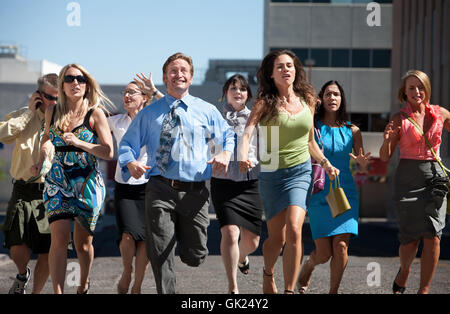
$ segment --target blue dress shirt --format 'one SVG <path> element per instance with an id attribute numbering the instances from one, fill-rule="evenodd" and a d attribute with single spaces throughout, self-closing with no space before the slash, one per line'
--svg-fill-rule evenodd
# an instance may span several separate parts
<path id="1" fill-rule="evenodd" d="M 217 108 L 201 99 L 188 94 L 182 98 L 176 111 L 180 118 L 181 126 L 174 129 L 175 142 L 172 148 L 167 171 L 162 175 L 166 178 L 183 181 L 203 181 L 211 178 L 211 165 L 207 164 L 213 155 L 225 150 L 233 153 L 235 144 L 235 134 L 233 130 L 223 118 Z M 125 179 L 131 177 L 126 165 L 138 158 L 141 148 L 146 146 L 148 158 L 147 165 L 152 168 L 146 172 L 146 178 L 162 174 L 156 163 L 156 155 L 160 142 L 160 136 L 162 123 L 165 117 L 173 106 L 180 101 L 168 95 L 151 104 L 140 111 L 133 120 L 127 131 L 120 142 L 118 156 L 118 161 L 122 170 L 122 174 Z"/>

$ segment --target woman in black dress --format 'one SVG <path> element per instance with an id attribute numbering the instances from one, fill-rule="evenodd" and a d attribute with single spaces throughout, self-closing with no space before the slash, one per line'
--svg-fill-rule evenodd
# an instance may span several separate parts
<path id="1" fill-rule="evenodd" d="M 255 251 L 259 244 L 263 210 L 258 191 L 258 181 L 259 165 L 257 159 L 257 134 L 253 135 L 250 147 L 249 158 L 252 162 L 254 167 L 247 173 L 240 172 L 236 149 L 229 165 L 227 174 L 211 177 L 211 194 L 214 207 L 220 224 L 222 237 L 221 242 L 221 254 L 229 283 L 228 292 L 233 293 L 238 293 L 237 278 L 238 267 L 242 273 L 247 274 L 249 270 L 249 262 L 248 255 Z M 227 100 L 223 110 L 223 116 L 234 129 L 237 136 L 237 144 L 245 128 L 250 112 L 246 105 L 251 98 L 251 91 L 248 82 L 242 75 L 236 74 L 228 79 L 223 88 L 223 97 Z"/>

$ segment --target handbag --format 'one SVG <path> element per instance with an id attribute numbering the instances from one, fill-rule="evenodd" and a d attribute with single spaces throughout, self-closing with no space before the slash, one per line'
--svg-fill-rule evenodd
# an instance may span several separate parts
<path id="1" fill-rule="evenodd" d="M 440 166 L 445 176 L 447 183 L 446 183 L 448 191 L 447 194 L 447 206 L 446 211 L 449 216 L 450 214 L 450 204 L 449 200 L 450 184 L 450 179 L 449 175 L 450 169 L 446 168 L 443 164 L 441 160 L 437 155 L 434 150 L 432 146 L 422 129 L 415 120 L 404 112 L 400 110 L 400 113 L 414 125 L 419 132 L 424 138 L 426 143 L 433 155 L 436 160 Z"/>
<path id="2" fill-rule="evenodd" d="M 319 192 L 323 190 L 325 185 L 325 171 L 318 161 L 311 157 L 312 170 L 313 178 L 313 189 L 312 193 L 314 194 Z M 322 153 L 323 151 L 323 143 L 321 138 L 320 131 L 316 128 L 314 128 L 316 135 L 320 141 L 322 148 L 321 146 Z"/>
<path id="3" fill-rule="evenodd" d="M 351 207 L 345 194 L 344 190 L 340 187 L 339 178 L 337 175 L 334 180 L 330 181 L 330 191 L 326 198 L 329 205 L 332 217 L 334 218 L 346 212 L 351 209 Z M 333 181 L 334 183 L 334 189 L 333 186 Z"/>

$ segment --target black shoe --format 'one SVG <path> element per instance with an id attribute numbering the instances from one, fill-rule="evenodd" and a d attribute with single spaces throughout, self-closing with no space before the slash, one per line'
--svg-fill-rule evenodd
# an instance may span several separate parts
<path id="1" fill-rule="evenodd" d="M 249 260 L 248 256 L 247 256 L 243 264 L 239 263 L 238 262 L 238 267 L 241 272 L 245 275 L 247 275 L 249 271 L 250 266 L 249 265 Z"/>
<path id="2" fill-rule="evenodd" d="M 393 283 L 393 288 L 392 286 L 393 294 L 403 294 L 405 292 L 406 288 L 406 287 L 399 286 L 395 281 L 397 279 L 399 272 L 400 274 L 401 269 L 402 268 L 400 268 Z"/>

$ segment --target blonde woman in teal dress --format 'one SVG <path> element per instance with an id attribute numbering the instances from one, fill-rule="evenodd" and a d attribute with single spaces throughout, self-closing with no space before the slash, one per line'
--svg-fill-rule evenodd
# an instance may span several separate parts
<path id="1" fill-rule="evenodd" d="M 39 173 L 45 159 L 54 151 L 51 169 L 46 176 L 44 194 L 44 203 L 50 225 L 51 237 L 51 245 L 49 255 L 49 265 L 54 293 L 63 293 L 66 274 L 67 256 L 67 247 L 70 241 L 71 221 L 75 219 L 74 230 L 74 242 L 80 266 L 80 285 L 76 292 L 80 294 L 87 293 L 89 288 L 89 274 L 94 256 L 94 249 L 92 245 L 93 234 L 105 196 L 105 188 L 102 176 L 98 167 L 98 158 L 109 160 L 113 158 L 113 143 L 111 134 L 104 111 L 104 104 L 112 104 L 102 92 L 98 84 L 82 66 L 75 64 L 69 64 L 61 70 L 58 80 L 58 95 L 59 103 L 46 111 L 45 121 L 45 129 L 41 143 L 40 161 L 30 169 L 34 175 Z"/>
<path id="2" fill-rule="evenodd" d="M 308 204 L 308 215 L 313 239 L 315 243 L 315 248 L 302 267 L 297 284 L 299 293 L 305 293 L 309 285 L 310 278 L 316 265 L 326 263 L 331 257 L 330 266 L 330 294 L 336 294 L 338 290 L 348 259 L 348 246 L 350 238 L 358 235 L 358 211 L 359 207 L 358 194 L 349 165 L 350 158 L 354 159 L 364 172 L 369 162 L 370 153 L 364 154 L 362 136 L 358 127 L 349 123 L 347 119 L 345 93 L 338 81 L 328 81 L 322 88 L 319 94 L 322 103 L 317 110 L 315 121 L 321 135 L 321 141 L 315 138 L 319 145 L 323 144 L 324 154 L 330 161 L 334 165 L 340 169 L 339 181 L 350 203 L 352 209 L 332 219 L 328 204 L 325 198 L 329 191 L 330 181 L 327 177 L 324 190 L 312 195 Z"/>

